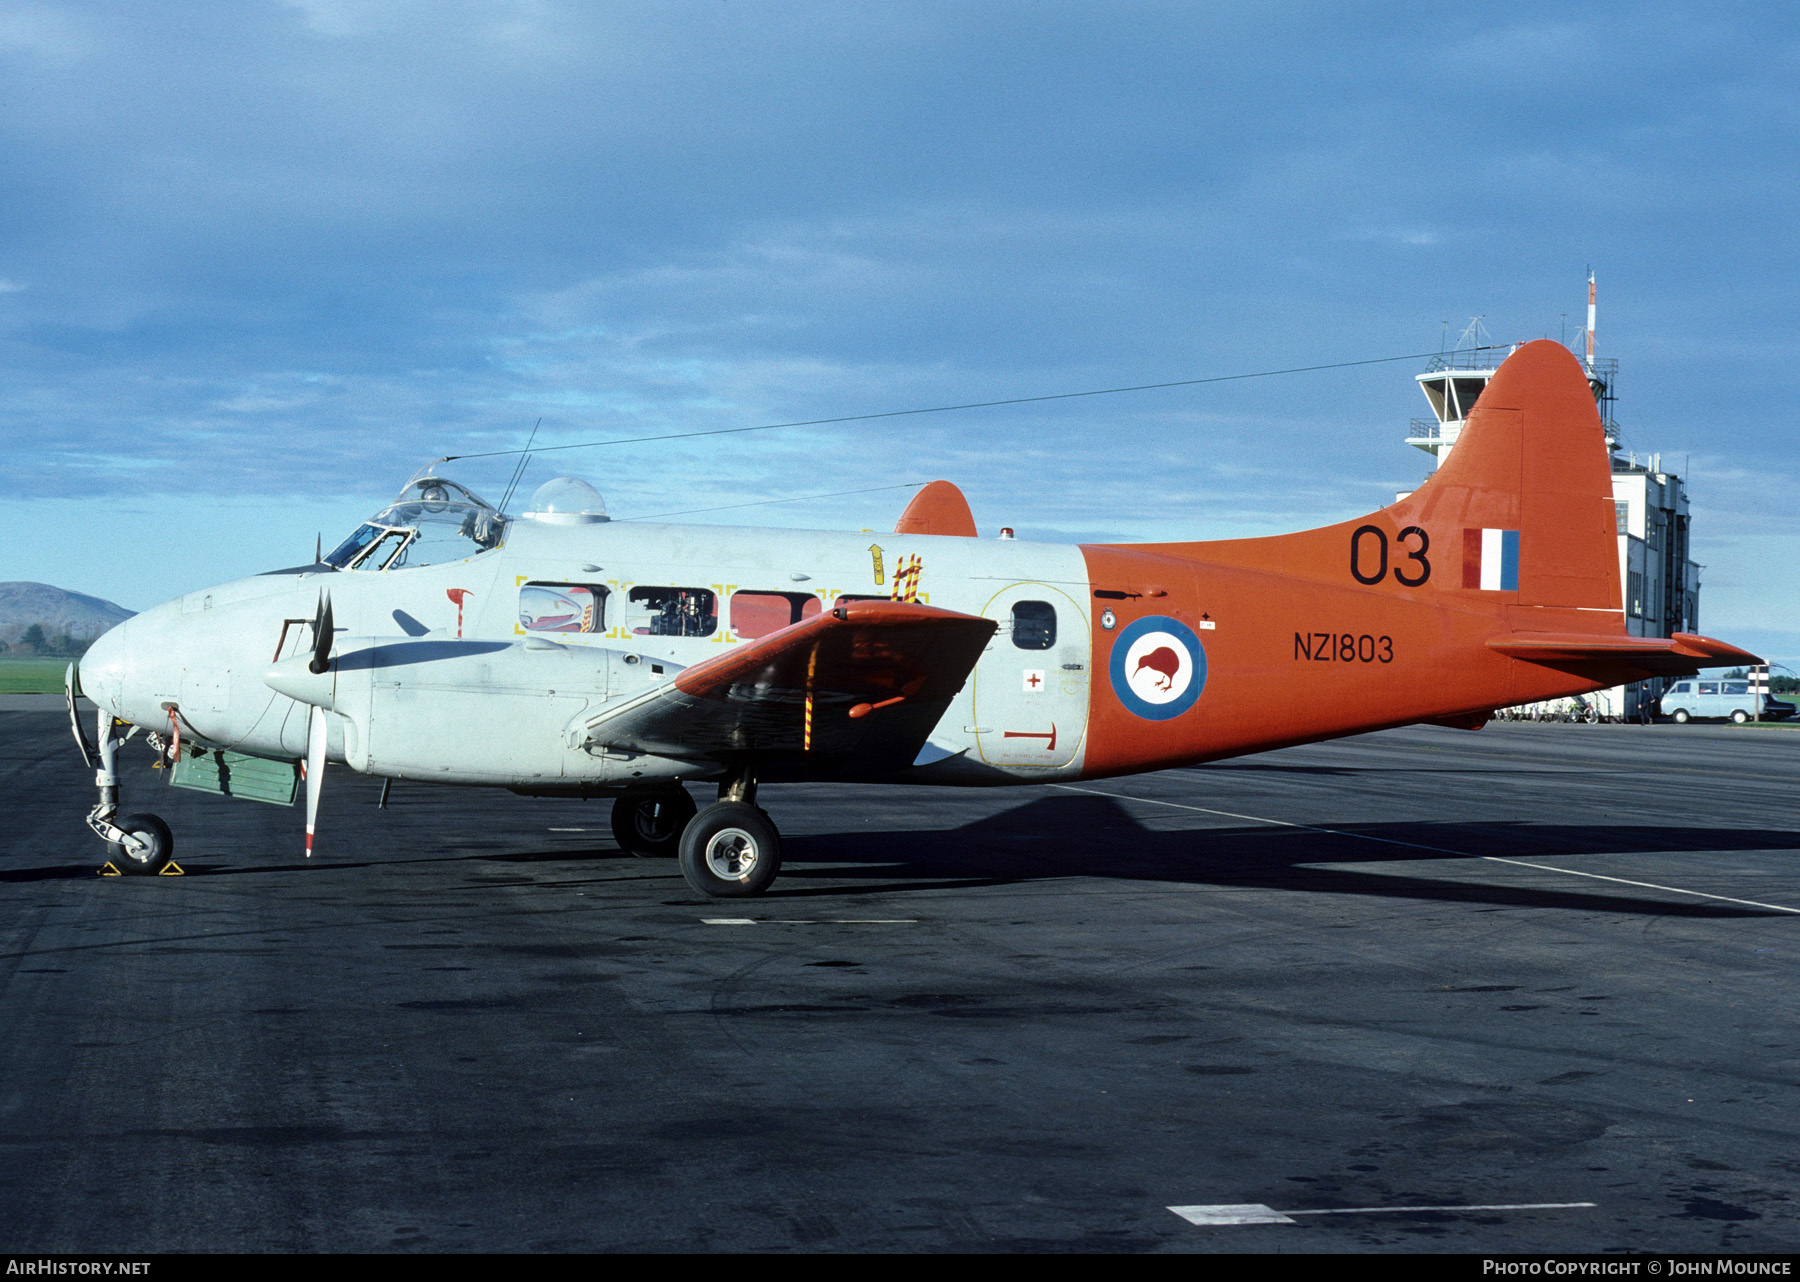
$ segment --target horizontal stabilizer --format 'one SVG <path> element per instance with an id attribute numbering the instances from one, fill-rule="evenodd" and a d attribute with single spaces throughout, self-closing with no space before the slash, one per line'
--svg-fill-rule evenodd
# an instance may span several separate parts
<path id="1" fill-rule="evenodd" d="M 1722 641 L 1694 634 L 1677 633 L 1670 637 L 1601 636 L 1592 634 L 1540 634 L 1522 633 L 1488 640 L 1487 647 L 1511 657 L 1554 667 L 1590 665 L 1637 669 L 1650 676 L 1687 676 L 1709 667 L 1758 665 L 1763 661 L 1758 656 Z"/>
<path id="2" fill-rule="evenodd" d="M 832 609 L 689 668 L 674 679 L 586 722 L 586 744 L 680 757 L 718 760 L 806 752 L 811 763 L 842 776 L 869 776 L 909 766 L 998 627 L 994 621 L 921 604 L 870 600 L 837 603 Z"/>

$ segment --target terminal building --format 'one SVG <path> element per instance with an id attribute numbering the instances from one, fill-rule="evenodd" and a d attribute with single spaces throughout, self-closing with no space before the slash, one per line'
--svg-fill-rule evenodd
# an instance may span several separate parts
<path id="1" fill-rule="evenodd" d="M 1617 361 L 1593 359 L 1590 327 L 1586 366 L 1611 455 L 1623 611 L 1631 635 L 1660 636 L 1699 631 L 1700 566 L 1690 559 L 1690 513 L 1683 477 L 1663 469 L 1661 455 L 1622 451 L 1614 412 Z M 1506 352 L 1492 349 L 1451 353 L 1434 359 L 1416 379 L 1432 411 L 1432 418 L 1411 420 L 1406 442 L 1434 456 L 1434 469 L 1448 457 L 1467 418 Z M 1624 720 L 1648 720 L 1668 683 L 1660 678 L 1602 691 L 1578 701 L 1558 701 L 1553 705 L 1528 705 L 1514 714 L 1531 717 Z"/>

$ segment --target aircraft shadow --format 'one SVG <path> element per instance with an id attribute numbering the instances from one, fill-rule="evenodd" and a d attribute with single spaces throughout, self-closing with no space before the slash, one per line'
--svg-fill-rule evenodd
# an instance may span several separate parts
<path id="1" fill-rule="evenodd" d="M 1622 885 L 1591 892 L 1526 888 L 1494 882 L 1534 873 L 1492 867 L 1495 881 L 1454 879 L 1405 870 L 1359 872 L 1345 864 L 1415 865 L 1492 856 L 1525 860 L 1571 855 L 1800 850 L 1800 833 L 1791 830 L 1652 826 L 1403 822 L 1333 826 L 1339 833 L 1260 825 L 1222 826 L 1173 831 L 1144 828 L 1118 800 L 1102 797 L 1046 797 L 953 831 L 859 831 L 785 838 L 783 856 L 789 875 L 870 883 L 869 890 L 892 892 L 895 880 L 915 886 L 948 883 L 1000 884 L 1083 877 L 1610 912 L 1701 917 L 1786 916 L 1747 906 L 1654 898 Z M 858 893 L 858 888 L 801 887 L 784 878 L 770 892 L 771 897 Z M 1608 875 L 1631 876 L 1630 870 L 1608 868 Z"/>

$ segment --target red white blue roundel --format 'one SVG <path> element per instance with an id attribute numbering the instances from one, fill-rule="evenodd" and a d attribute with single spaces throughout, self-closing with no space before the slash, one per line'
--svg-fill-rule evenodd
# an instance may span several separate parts
<path id="1" fill-rule="evenodd" d="M 1112 647 L 1109 670 L 1112 687 L 1119 701 L 1139 718 L 1168 721 L 1193 706 L 1204 686 L 1207 668 L 1204 649 L 1195 634 L 1181 622 L 1166 616 L 1152 616 L 1135 620 L 1120 631 Z"/>

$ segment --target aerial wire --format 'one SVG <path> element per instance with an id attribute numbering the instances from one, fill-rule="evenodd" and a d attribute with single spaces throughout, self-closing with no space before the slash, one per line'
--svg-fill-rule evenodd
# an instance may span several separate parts
<path id="1" fill-rule="evenodd" d="M 542 423 L 541 415 L 535 423 L 527 443 L 512 474 L 498 510 L 504 514 L 529 461 L 531 450 L 531 446 Z M 443 461 L 449 461 L 459 456 L 451 456 Z"/>
<path id="2" fill-rule="evenodd" d="M 643 516 L 616 518 L 622 521 L 645 521 L 756 506 L 830 498 L 901 489 L 919 488 L 930 482 L 920 481 L 822 493 L 752 501 L 702 508 L 660 513 Z"/>
<path id="3" fill-rule="evenodd" d="M 1509 344 L 1479 344 L 1450 353 L 1428 352 L 1145 384 L 900 410 L 808 420 L 711 429 L 545 446 L 538 453 L 624 444 L 643 443 L 802 427 L 860 422 L 908 416 L 1139 392 L 1348 368 L 1502 349 Z M 443 462 L 530 453 L 530 441 L 524 450 L 512 449 L 445 456 Z"/>

